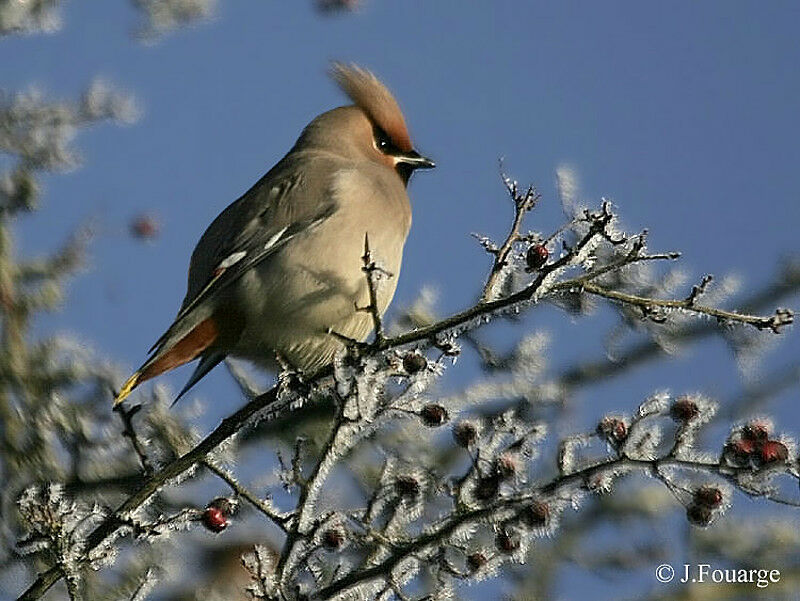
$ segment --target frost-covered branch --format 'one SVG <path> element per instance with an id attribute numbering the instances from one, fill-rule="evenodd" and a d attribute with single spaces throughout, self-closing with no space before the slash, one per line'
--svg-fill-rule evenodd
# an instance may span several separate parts
<path id="1" fill-rule="evenodd" d="M 501 163 L 501 176 L 507 191 L 514 205 L 514 216 L 510 230 L 504 242 L 498 247 L 488 241 L 484 246 L 487 251 L 494 256 L 494 261 L 480 300 L 484 302 L 494 299 L 497 293 L 496 289 L 501 282 L 503 274 L 507 271 L 509 264 L 509 255 L 513 250 L 516 243 L 523 241 L 520 230 L 526 213 L 534 208 L 541 195 L 530 185 L 524 193 L 519 190 L 518 182 L 511 179 L 503 172 Z"/>
<path id="2" fill-rule="evenodd" d="M 643 317 L 655 320 L 665 320 L 663 310 L 682 310 L 712 317 L 721 322 L 732 322 L 750 325 L 762 330 L 768 329 L 778 334 L 782 328 L 793 323 L 793 312 L 787 309 L 777 309 L 773 315 L 769 316 L 751 315 L 698 304 L 692 295 L 684 299 L 666 299 L 648 298 L 608 289 L 589 282 L 583 282 L 579 285 L 583 291 L 620 303 L 637 307 L 641 310 Z M 570 288 L 570 282 L 559 283 L 559 288 Z"/>
<path id="3" fill-rule="evenodd" d="M 202 465 L 228 484 L 235 494 L 246 500 L 255 508 L 270 520 L 282 529 L 286 530 L 286 523 L 291 519 L 291 515 L 282 514 L 264 500 L 260 498 L 240 483 L 234 476 L 211 460 L 205 459 Z"/>
<path id="4" fill-rule="evenodd" d="M 365 232 L 364 247 L 364 253 L 362 257 L 363 266 L 361 270 L 365 273 L 367 285 L 369 302 L 367 307 L 357 307 L 357 310 L 366 311 L 371 315 L 376 344 L 380 344 L 384 342 L 385 336 L 382 320 L 378 304 L 378 288 L 381 278 L 385 277 L 388 278 L 394 277 L 394 275 L 384 270 L 375 262 L 370 247 L 368 234 Z"/>
<path id="5" fill-rule="evenodd" d="M 137 412 L 141 410 L 142 405 L 136 405 L 129 409 L 121 405 L 114 408 L 114 411 L 118 413 L 123 423 L 123 435 L 129 439 L 136 454 L 146 475 L 152 474 L 153 469 L 143 443 L 137 434 L 133 424 L 133 418 Z"/>
<path id="6" fill-rule="evenodd" d="M 452 428 L 455 450 L 470 456 L 466 472 L 434 459 L 443 451 L 421 444 L 432 430 L 442 426 L 470 405 L 506 394 L 500 387 L 478 387 L 459 399 L 435 399 L 429 387 L 460 354 L 458 339 L 498 317 L 512 317 L 545 301 L 580 313 L 593 296 L 612 300 L 628 323 L 642 324 L 655 340 L 664 328 L 687 329 L 691 317 L 711 316 L 723 323 L 777 331 L 792 321 L 789 312 L 764 317 L 717 308 L 713 301 L 717 290 L 707 277 L 686 296 L 666 300 L 647 269 L 656 263 L 676 260 L 677 253 L 648 253 L 645 232 L 627 235 L 620 231 L 610 204 L 579 212 L 548 236 L 523 230 L 523 217 L 539 199 L 533 189 L 523 194 L 505 177 L 506 187 L 516 206 L 509 235 L 499 247 L 484 237 L 481 242 L 494 259 L 481 301 L 466 310 L 395 336 L 386 336 L 376 307 L 379 268 L 372 260 L 367 240 L 363 263 L 373 318 L 377 336 L 370 345 L 344 340 L 346 348 L 333 367 L 309 379 L 298 374 L 283 373 L 276 387 L 250 400 L 200 441 L 177 428 L 167 433 L 157 429 L 169 421 L 163 412 L 148 422 L 151 435 L 161 445 L 155 470 L 140 481 L 137 489 L 94 523 L 70 563 L 70 573 L 83 573 L 95 556 L 109 554 L 126 534 L 142 537 L 202 524 L 214 533 L 224 531 L 232 512 L 231 501 L 217 498 L 202 510 L 179 507 L 164 518 L 157 511 L 176 484 L 205 466 L 254 507 L 286 537 L 273 557 L 259 546 L 245 561 L 259 599 L 329 596 L 358 589 L 360 596 L 410 598 L 407 588 L 423 568 L 434 572 L 436 595 L 452 588 L 457 581 L 483 578 L 510 560 L 521 560 L 532 536 L 553 531 L 564 508 L 586 493 L 603 493 L 621 476 L 634 470 L 654 475 L 686 508 L 691 523 L 709 524 L 729 500 L 732 489 L 790 504 L 770 487 L 775 475 L 795 477 L 792 441 L 773 435 L 769 427 L 736 426 L 718 459 L 694 452 L 698 430 L 710 419 L 709 403 L 695 397 L 653 400 L 633 418 L 607 416 L 595 431 L 561 440 L 556 476 L 547 481 L 532 473 L 545 433 L 545 424 L 525 418 L 518 410 L 460 421 Z M 235 454 L 235 444 L 254 424 L 267 422 L 314 402 L 332 403 L 335 409 L 325 420 L 323 441 L 315 451 L 296 438 L 292 462 L 278 473 L 292 505 L 281 509 L 250 491 L 214 459 L 221 446 Z M 514 379 L 506 392 L 517 399 L 525 383 L 532 403 L 541 341 L 525 341 L 506 364 Z M 328 499 L 332 475 L 344 469 L 359 471 L 363 507 L 339 507 Z M 20 599 L 37 599 L 67 573 L 62 562 L 51 562 Z M 138 462 L 145 466 L 152 456 L 129 433 Z M 581 451 L 599 440 L 607 454 L 584 458 Z M 691 480 L 699 474 L 720 479 L 720 488 Z M 663 438 L 663 421 L 678 424 L 670 440 Z M 374 471 L 375 454 L 381 455 L 381 473 Z"/>
<path id="7" fill-rule="evenodd" d="M 584 439 L 597 436 L 607 442 L 613 454 L 605 457 L 582 460 L 548 482 L 520 487 L 512 493 L 504 495 L 496 486 L 482 498 L 480 485 L 474 490 L 482 502 L 474 506 L 462 505 L 444 518 L 424 527 L 418 537 L 394 540 L 387 557 L 363 570 L 355 570 L 314 593 L 310 599 L 328 599 L 376 580 L 385 581 L 401 563 L 411 558 L 436 565 L 433 558 L 448 555 L 464 567 L 459 570 L 448 569 L 446 575 L 460 579 L 472 578 L 492 556 L 510 558 L 520 549 L 521 541 L 508 533 L 514 531 L 525 536 L 536 537 L 553 530 L 559 514 L 570 504 L 574 506 L 584 493 L 607 494 L 619 477 L 639 472 L 655 476 L 684 504 L 689 522 L 706 527 L 730 505 L 731 490 L 724 484 L 714 483 L 709 477 L 732 484 L 754 496 L 765 496 L 779 502 L 785 502 L 772 492 L 770 482 L 780 475 L 787 475 L 795 481 L 800 479 L 797 470 L 788 463 L 784 443 L 772 439 L 769 426 L 756 422 L 734 429 L 718 460 L 676 456 L 674 450 L 650 458 L 640 441 L 648 433 L 635 433 L 636 428 L 646 419 L 658 418 L 675 420 L 685 427 L 697 428 L 708 420 L 715 408 L 701 399 L 680 397 L 669 404 L 665 398 L 651 399 L 641 406 L 637 417 L 629 421 L 618 418 L 603 418 L 596 433 L 583 435 Z M 476 549 L 462 543 L 464 535 L 487 523 L 495 526 L 494 550 Z M 743 441 L 761 441 L 760 450 L 742 451 Z"/>

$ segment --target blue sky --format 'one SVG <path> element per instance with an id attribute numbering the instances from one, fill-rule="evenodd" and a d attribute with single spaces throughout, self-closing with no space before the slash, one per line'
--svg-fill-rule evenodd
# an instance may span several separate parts
<path id="1" fill-rule="evenodd" d="M 570 164 L 580 173 L 583 200 L 613 199 L 630 229 L 650 228 L 652 249 L 684 251 L 683 265 L 694 275 L 740 273 L 748 286 L 763 283 L 774 273 L 779 255 L 798 251 L 800 168 L 800 43 L 797 36 L 800 7 L 796 2 L 526 2 L 521 0 L 413 2 L 368 0 L 359 14 L 320 19 L 308 2 L 221 1 L 215 20 L 169 35 L 156 45 L 145 46 L 130 37 L 137 17 L 126 1 L 66 2 L 61 33 L 1 40 L 0 83 L 13 91 L 35 83 L 55 96 L 73 96 L 97 74 L 138 96 L 145 113 L 137 124 L 124 128 L 103 126 L 78 138 L 86 166 L 71 174 L 48 177 L 42 211 L 21 223 L 19 241 L 25 253 L 55 248 L 73 228 L 90 218 L 100 223 L 89 272 L 73 283 L 65 310 L 40 322 L 42 332 L 72 331 L 132 369 L 171 320 L 183 296 L 189 254 L 206 225 L 287 151 L 303 126 L 317 114 L 345 102 L 324 73 L 331 58 L 358 62 L 374 70 L 397 93 L 418 149 L 437 160 L 438 169 L 417 175 L 411 186 L 415 217 L 395 303 L 408 304 L 426 282 L 444 290 L 439 306 L 446 313 L 473 301 L 487 262 L 469 232 L 502 235 L 511 213 L 497 174 L 497 159 L 502 156 L 512 177 L 538 185 L 545 199 L 527 223 L 531 229 L 550 230 L 560 222 L 553 175 L 558 165 Z M 653 389 L 696 390 L 725 395 L 738 389 L 735 370 L 721 343 L 708 343 L 690 357 L 659 370 L 647 369 L 597 390 L 591 406 L 630 409 Z M 595 355 L 601 348 L 603 328 L 546 310 L 528 322 L 554 334 L 553 360 L 556 365 Z M 127 220 L 141 212 L 155 212 L 163 224 L 163 235 L 152 245 L 129 239 Z M 197 396 L 222 399 L 217 410 L 223 413 L 239 402 L 223 370 L 196 388 Z M 774 361 L 783 365 L 800 349 L 796 332 L 790 331 Z M 789 430 L 800 431 L 797 411 L 785 402 L 774 406 Z M 178 389 L 188 372 L 168 380 Z"/>

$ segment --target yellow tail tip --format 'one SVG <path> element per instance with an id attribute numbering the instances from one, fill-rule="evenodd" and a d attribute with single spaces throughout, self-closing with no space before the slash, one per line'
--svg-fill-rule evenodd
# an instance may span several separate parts
<path id="1" fill-rule="evenodd" d="M 137 385 L 139 381 L 140 373 L 136 372 L 126 381 L 117 395 L 114 400 L 114 407 L 118 406 L 122 402 L 126 399 Z"/>

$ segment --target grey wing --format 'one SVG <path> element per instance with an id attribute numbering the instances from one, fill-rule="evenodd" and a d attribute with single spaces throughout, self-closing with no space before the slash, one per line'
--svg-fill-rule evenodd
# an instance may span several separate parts
<path id="1" fill-rule="evenodd" d="M 180 310 L 169 330 L 158 340 L 151 350 L 157 349 L 169 341 L 180 339 L 208 315 L 196 315 L 195 309 L 203 305 L 205 301 L 235 281 L 244 273 L 277 252 L 296 235 L 314 228 L 333 214 L 337 208 L 331 194 L 309 188 L 301 172 L 294 171 L 283 177 L 278 174 L 269 173 L 244 195 L 221 213 L 203 234 L 192 256 L 187 293 Z M 302 202 L 307 195 L 320 199 L 313 202 Z"/>

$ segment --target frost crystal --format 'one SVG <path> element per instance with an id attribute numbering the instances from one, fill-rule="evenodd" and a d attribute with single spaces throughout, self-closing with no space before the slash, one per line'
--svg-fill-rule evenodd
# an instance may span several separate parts
<path id="1" fill-rule="evenodd" d="M 105 514 L 99 507 L 76 503 L 67 498 L 62 487 L 56 483 L 39 486 L 32 486 L 24 490 L 18 501 L 19 512 L 30 532 L 18 544 L 24 550 L 29 544 L 34 552 L 46 552 L 54 562 L 58 564 L 63 571 L 70 587 L 76 586 L 80 579 L 80 569 L 83 547 L 88 533 L 104 519 Z"/>

